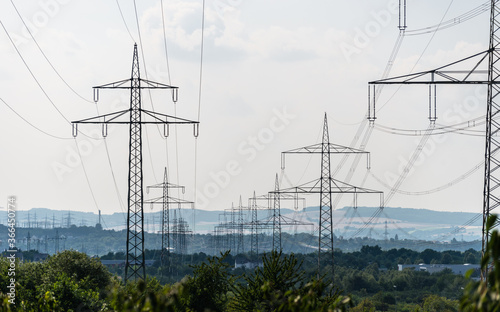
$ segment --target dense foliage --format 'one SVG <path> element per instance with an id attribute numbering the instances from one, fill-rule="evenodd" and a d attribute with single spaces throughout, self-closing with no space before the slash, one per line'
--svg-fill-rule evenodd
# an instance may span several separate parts
<path id="1" fill-rule="evenodd" d="M 0 311 L 238 311 L 394 311 L 491 311 L 499 307 L 500 273 L 499 255 L 500 239 L 497 232 L 493 232 L 486 258 L 482 262 L 483 268 L 493 264 L 488 281 L 490 286 L 479 282 L 469 284 L 467 279 L 448 270 L 433 274 L 411 270 L 397 271 L 397 264 L 440 263 L 458 264 L 480 262 L 480 254 L 472 249 L 464 252 L 449 251 L 439 252 L 429 249 L 419 252 L 406 249 L 383 250 L 378 246 L 364 246 L 358 251 L 350 253 L 335 252 L 335 276 L 324 275 L 317 279 L 317 254 L 286 254 L 275 252 L 264 255 L 261 259 L 261 265 L 255 269 L 240 267 L 234 269 L 234 264 L 258 259 L 255 255 L 240 255 L 234 256 L 227 252 L 215 257 L 208 257 L 203 253 L 186 256 L 172 255 L 170 269 L 160 265 L 159 261 L 147 268 L 149 277 L 147 281 L 129 282 L 126 286 L 121 282 L 119 267 L 112 268 L 114 275 L 96 259 L 75 251 L 65 251 L 52 256 L 42 262 L 16 262 L 16 306 L 7 303 L 9 259 L 0 257 L 0 292 L 3 300 Z M 123 258 L 123 254 L 109 254 L 103 258 L 111 259 Z M 331 272 L 329 263 L 322 263 L 321 272 Z M 333 279 L 335 287 L 329 282 Z"/>

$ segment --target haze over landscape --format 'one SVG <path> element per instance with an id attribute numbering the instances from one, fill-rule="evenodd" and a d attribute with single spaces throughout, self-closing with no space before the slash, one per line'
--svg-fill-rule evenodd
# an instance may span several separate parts
<path id="1" fill-rule="evenodd" d="M 272 190 L 275 172 L 281 175 L 280 152 L 319 142 L 324 112 L 328 114 L 331 143 L 349 145 L 367 109 L 367 82 L 380 78 L 398 35 L 397 1 L 369 1 L 360 8 L 357 2 L 334 3 L 330 1 L 308 3 L 297 1 L 209 1 L 206 5 L 201 103 L 198 107 L 200 70 L 201 6 L 200 1 L 168 1 L 164 8 L 168 49 L 168 69 L 165 56 L 160 5 L 157 1 L 142 1 L 136 6 L 142 38 L 138 36 L 133 4 L 121 3 L 123 20 L 116 3 L 64 1 L 17 3 L 19 12 L 25 19 L 44 56 L 28 33 L 11 5 L 5 5 L 0 14 L 4 29 L 0 48 L 7 62 L 1 62 L 2 98 L 13 110 L 1 104 L 1 123 L 7 130 L 2 138 L 3 179 L 0 183 L 0 197 L 18 195 L 19 209 L 42 208 L 109 213 L 126 211 L 128 130 L 126 126 L 111 126 L 105 142 L 101 137 L 101 127 L 81 126 L 78 138 L 72 139 L 70 122 L 128 107 L 127 91 L 102 91 L 97 106 L 92 102 L 92 86 L 130 77 L 133 42 L 138 42 L 143 77 L 179 86 L 179 103 L 171 104 L 169 92 L 155 91 L 143 94 L 145 107 L 195 120 L 199 113 L 201 125 L 196 154 L 192 128 L 179 126 L 166 141 L 154 126 L 147 127 L 144 149 L 144 186 L 161 182 L 164 167 L 168 165 L 170 181 L 186 186 L 186 194 L 178 194 L 188 200 L 196 199 L 198 209 L 219 210 L 229 208 L 241 195 L 245 198 Z M 387 206 L 481 213 L 482 205 L 484 137 L 444 134 L 431 137 L 401 189 L 414 195 L 396 194 Z M 488 18 L 486 13 L 451 28 L 418 36 L 406 36 L 390 75 L 404 74 L 435 67 L 486 49 L 488 41 Z M 366 170 L 364 161 L 360 162 L 351 183 L 386 192 L 400 174 L 417 145 L 418 137 L 393 135 L 376 128 L 366 148 L 371 154 L 371 172 L 382 184 L 370 175 L 363 183 Z M 427 90 L 423 87 L 398 87 L 386 86 L 380 96 L 377 125 L 408 129 L 425 129 L 427 125 Z M 438 124 L 453 124 L 485 115 L 484 87 L 438 87 Z M 438 24 L 477 7 L 482 1 L 463 1 L 450 4 L 439 2 L 429 11 L 425 2 L 408 4 L 408 31 Z M 282 187 L 296 185 L 319 177 L 319 157 L 290 156 L 287 161 Z M 447 184 L 476 167 L 473 173 L 441 191 L 425 195 L 418 195 Z M 342 180 L 350 170 L 352 157 L 334 178 Z M 377 206 L 377 199 L 360 199 L 359 206 Z M 351 205 L 352 199 L 343 198 L 336 209 Z M 308 206 L 318 205 L 316 196 L 308 196 Z M 340 162 L 332 155 L 332 169 Z M 33 126 L 49 134 L 65 139 L 56 139 L 37 130 Z M 472 129 L 483 131 L 484 125 Z M 5 30 L 15 43 L 16 51 Z"/>

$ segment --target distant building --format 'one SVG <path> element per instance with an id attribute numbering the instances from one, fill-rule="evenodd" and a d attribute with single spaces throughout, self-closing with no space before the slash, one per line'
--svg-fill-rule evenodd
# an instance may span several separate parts
<path id="1" fill-rule="evenodd" d="M 247 261 L 243 261 L 239 263 L 235 260 L 235 268 L 256 269 L 255 268 L 259 267 L 263 267 L 262 259 L 257 262 L 253 262 L 248 260 Z"/>
<path id="2" fill-rule="evenodd" d="M 434 273 L 442 271 L 446 269 L 450 269 L 454 274 L 461 275 L 465 275 L 467 271 L 472 269 L 476 271 L 480 269 L 480 265 L 476 264 L 420 264 L 414 265 L 398 264 L 398 270 L 401 271 L 408 268 L 413 269 L 416 271 Z"/>

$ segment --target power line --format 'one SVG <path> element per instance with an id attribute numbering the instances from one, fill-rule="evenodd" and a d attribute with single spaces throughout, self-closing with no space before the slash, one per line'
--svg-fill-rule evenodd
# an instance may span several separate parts
<path id="1" fill-rule="evenodd" d="M 29 125 L 41 133 L 56 139 L 66 140 L 69 139 L 73 139 L 70 137 L 58 137 L 60 136 L 53 135 L 41 129 L 34 125 L 26 119 L 15 110 L 1 98 L 0 97 L 0 101 L 1 101 L 13 112 L 20 118 Z"/>
<path id="2" fill-rule="evenodd" d="M 146 76 L 146 79 L 149 80 L 145 58 L 145 52 L 144 52 L 142 39 L 138 14 L 136 3 L 136 1 L 135 0 L 133 1 L 134 7 L 135 15 L 139 41 L 142 53 L 142 59 L 144 67 L 144 72 Z M 152 159 L 152 154 L 150 144 L 149 136 L 148 132 L 147 127 L 144 128 L 145 134 L 145 138 L 147 143 L 147 147 L 149 152 L 148 154 L 150 162 L 152 169 L 153 177 L 156 183 L 158 183 L 156 176 Z M 155 110 L 153 100 L 150 89 L 148 89 L 148 93 L 152 108 Z M 160 135 L 162 135 L 157 124 L 157 130 Z"/>
<path id="3" fill-rule="evenodd" d="M 83 159 L 81 155 L 79 147 L 75 136 L 74 140 L 77 150 L 80 160 L 83 170 L 86 180 L 88 186 L 92 197 L 97 210 L 100 211 L 92 188 L 90 183 L 86 169 L 84 163 Z"/>
<path id="4" fill-rule="evenodd" d="M 420 61 L 424 55 L 430 45 L 430 44 L 434 38 L 437 31 L 437 28 L 432 34 L 431 38 L 430 38 L 422 52 L 410 71 L 410 72 L 414 72 L 413 71 Z M 377 109 L 377 113 L 378 112 L 390 102 L 399 91 L 402 87 L 402 85 L 399 85 L 395 92 L 391 95 L 387 101 Z M 443 16 L 440 21 L 439 25 L 442 23 L 454 1 L 455 0 L 451 0 Z"/>
<path id="5" fill-rule="evenodd" d="M 484 165 L 484 161 L 481 162 L 465 173 L 451 181 L 445 184 L 435 188 L 429 190 L 423 191 L 413 191 L 395 190 L 396 193 L 404 195 L 418 196 L 427 195 L 441 191 L 451 187 L 455 185 L 464 180 L 470 176 Z M 378 183 L 387 188 L 391 190 L 391 187 L 381 179 L 373 174 L 370 170 L 369 172 L 370 176 L 372 176 Z"/>
<path id="6" fill-rule="evenodd" d="M 126 22 L 120 5 L 118 0 L 116 0 L 116 3 L 120 13 L 120 15 L 127 31 L 129 35 L 133 42 L 137 41 L 133 38 L 133 37 L 130 31 Z"/>
<path id="7" fill-rule="evenodd" d="M 73 89 L 60 74 L 56 68 L 55 68 L 41 48 L 22 17 L 16 6 L 12 0 L 10 0 L 11 3 L 22 22 L 29 34 L 35 44 L 47 62 L 57 75 L 63 82 L 72 92 L 83 100 L 90 103 L 94 103 L 91 101 L 86 99 Z"/>
<path id="8" fill-rule="evenodd" d="M 197 121 L 200 122 L 201 109 L 202 93 L 203 68 L 204 52 L 204 40 L 205 18 L 205 0 L 203 0 L 202 3 L 201 37 L 200 58 L 199 82 L 198 99 L 198 108 Z M 195 204 L 197 201 L 197 174 L 198 152 L 198 140 L 196 136 L 195 141 L 195 161 L 194 172 L 195 170 L 194 177 L 194 198 Z M 193 210 L 193 231 L 195 234 L 195 210 Z"/>
<path id="9" fill-rule="evenodd" d="M 16 52 L 21 59 L 26 68 L 42 92 L 57 112 L 61 115 L 63 119 L 70 123 L 70 122 L 59 109 L 55 104 L 36 77 L 24 58 L 17 47 L 9 33 L 1 20 L 0 19 L 0 23 Z M 82 134 L 90 139 L 96 139 L 92 137 L 82 132 Z"/>
<path id="10" fill-rule="evenodd" d="M 455 26 L 471 19 L 491 9 L 491 5 L 490 1 L 486 1 L 486 2 L 479 6 L 463 14 L 452 19 L 448 20 L 444 22 L 440 22 L 439 24 L 423 28 L 411 30 L 407 30 L 407 35 L 412 36 L 430 33 L 434 32 Z"/>
<path id="11" fill-rule="evenodd" d="M 163 35 L 164 42 L 165 56 L 166 60 L 167 72 L 169 84 L 171 84 L 170 68 L 169 63 L 168 51 L 167 44 L 166 30 L 164 13 L 163 0 L 160 1 L 161 8 Z"/>
<path id="12" fill-rule="evenodd" d="M 70 122 L 59 109 L 52 100 L 49 96 L 36 77 L 30 68 L 22 55 L 18 49 L 10 35 L 1 20 L 0 19 L 0 23 L 15 50 L 32 77 L 35 81 L 38 86 L 49 101 L 55 109 L 62 117 L 65 121 L 66 120 L 69 124 Z"/>

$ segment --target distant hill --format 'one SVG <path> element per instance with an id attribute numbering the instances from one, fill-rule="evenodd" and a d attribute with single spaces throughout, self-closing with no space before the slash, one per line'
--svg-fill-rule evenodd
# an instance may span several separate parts
<path id="1" fill-rule="evenodd" d="M 478 214 L 457 212 L 442 212 L 423 209 L 399 208 L 384 208 L 382 212 L 378 208 L 368 207 L 347 207 L 333 211 L 334 232 L 337 248 L 344 250 L 356 250 L 367 244 L 381 244 L 387 248 L 410 248 L 418 250 L 426 248 L 464 250 L 471 248 L 480 248 L 481 236 L 481 218 L 477 218 L 475 222 L 466 228 L 461 226 L 474 218 Z M 60 248 L 71 248 L 100 254 L 112 251 L 123 251 L 125 244 L 126 213 L 101 214 L 102 231 L 97 225 L 99 219 L 97 213 L 74 211 L 61 211 L 44 208 L 34 208 L 27 211 L 18 211 L 16 217 L 18 225 L 17 238 L 20 244 L 27 248 L 27 237 L 31 235 L 33 241 L 32 248 L 55 252 L 55 237 L 61 237 Z M 289 221 L 294 220 L 306 225 L 292 226 L 282 225 L 282 232 L 287 235 L 284 240 L 289 251 L 298 252 L 312 252 L 317 242 L 319 207 L 309 207 L 297 211 L 290 209 L 281 209 L 282 217 Z M 222 222 L 232 222 L 230 211 L 216 211 L 196 210 L 195 219 L 196 238 L 191 242 L 193 251 L 213 252 L 212 244 L 214 227 Z M 157 248 L 161 245 L 160 232 L 161 212 L 145 212 L 144 223 L 148 248 Z M 171 222 L 180 216 L 189 223 L 189 230 L 193 231 L 193 210 L 185 210 L 171 209 L 170 214 Z M 262 246 L 270 245 L 272 231 L 263 229 L 259 233 Z M 6 228 L 0 224 L 0 247 L 8 238 Z M 259 210 L 258 219 L 263 222 L 270 217 L 268 210 Z M 369 225 L 365 229 L 365 222 L 378 212 Z M 246 222 L 250 221 L 250 214 L 246 213 L 242 216 Z M 249 232 L 245 231 L 245 240 L 249 241 Z M 7 220 L 3 216 L 0 223 L 5 224 Z"/>
<path id="2" fill-rule="evenodd" d="M 457 233 L 471 240 L 480 238 L 480 234 L 477 230 L 481 225 L 481 218 L 477 218 L 478 214 L 462 212 L 444 212 L 425 209 L 386 207 L 373 222 L 371 233 L 375 235 L 385 231 L 385 223 L 388 223 L 388 231 L 391 236 L 398 234 L 401 238 L 405 236 L 404 230 L 410 232 L 409 238 L 436 239 L 441 234 L 449 232 L 453 229 Z M 91 212 L 53 210 L 46 208 L 33 208 L 29 211 L 17 211 L 17 222 L 23 227 L 36 227 L 40 228 L 67 227 L 71 225 L 84 226 L 95 226 L 98 222 L 98 214 Z M 368 207 L 344 207 L 333 212 L 336 235 L 343 235 L 345 231 L 353 230 L 362 226 L 380 208 Z M 197 233 L 210 233 L 219 222 L 231 222 L 231 217 L 228 211 L 219 210 L 211 211 L 195 209 L 195 229 Z M 288 218 L 316 224 L 317 228 L 319 213 L 319 207 L 308 207 L 297 211 L 285 208 L 281 209 L 281 214 Z M 102 214 L 102 226 L 106 229 L 123 230 L 126 226 L 126 212 L 109 214 Z M 145 210 L 145 229 L 150 232 L 156 232 L 160 231 L 161 211 L 151 212 Z M 188 222 L 191 230 L 193 226 L 193 209 L 170 209 L 170 220 L 181 217 Z M 312 226 L 301 226 L 293 228 L 284 227 L 283 231 L 296 232 L 311 232 Z M 260 210 L 258 214 L 259 220 L 266 220 L 270 215 L 268 210 Z M 476 220 L 468 229 L 455 230 L 476 217 Z M 6 215 L 0 217 L 0 224 L 6 224 Z M 250 213 L 244 214 L 244 220 L 250 221 Z M 399 228 L 404 233 L 394 233 Z"/>
<path id="3" fill-rule="evenodd" d="M 459 226 L 464 224 L 478 215 L 477 213 L 459 212 L 447 212 L 435 211 L 426 209 L 404 208 L 400 207 L 396 208 L 387 207 L 382 210 L 392 219 L 408 222 L 414 222 L 432 224 L 443 224 L 444 220 L 447 224 Z M 369 207 L 358 207 L 357 209 L 359 214 L 363 217 L 370 217 L 377 208 Z M 349 207 L 345 207 L 339 210 L 346 211 L 352 208 Z M 477 219 L 476 225 L 481 225 L 481 219 Z"/>

